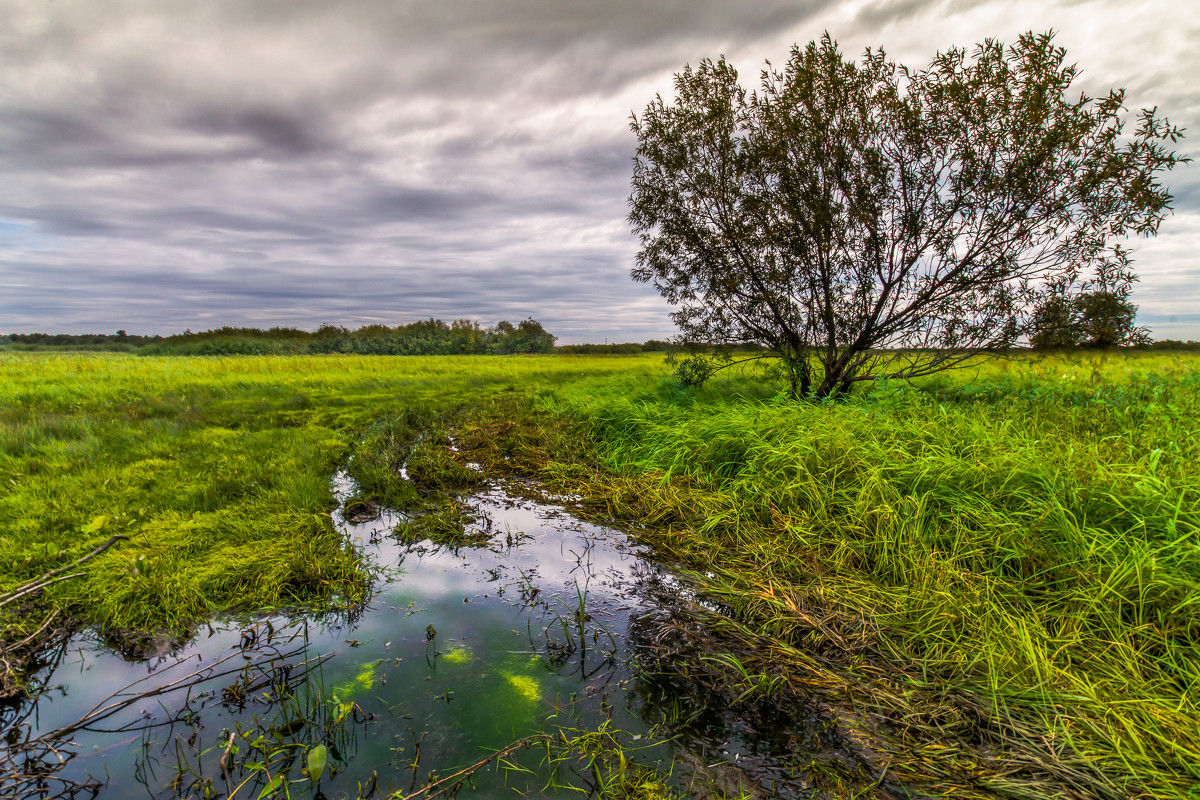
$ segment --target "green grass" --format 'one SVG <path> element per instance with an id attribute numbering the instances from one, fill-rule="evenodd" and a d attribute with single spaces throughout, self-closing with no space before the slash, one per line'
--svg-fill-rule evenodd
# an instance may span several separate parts
<path id="1" fill-rule="evenodd" d="M 346 463 L 367 494 L 396 505 L 414 505 L 433 488 L 452 489 L 472 474 L 445 457 L 444 440 L 429 440 L 436 418 L 490 395 L 621 370 L 646 371 L 657 361 L 538 357 L 356 357 L 352 356 L 185 358 L 0 353 L 0 593 L 79 557 L 117 533 L 132 537 L 88 564 L 86 577 L 50 586 L 48 600 L 87 623 L 109 628 L 181 628 L 218 611 L 359 600 L 367 578 L 358 559 L 332 528 L 328 514 L 334 505 L 329 478 Z M 399 482 L 394 473 L 415 445 L 413 483 Z"/>
<path id="2" fill-rule="evenodd" d="M 695 393 L 666 380 L 591 379 L 545 392 L 528 410 L 542 416 L 542 427 L 511 428 L 494 420 L 477 423 L 497 447 L 524 453 L 515 459 L 557 491 L 582 492 L 590 510 L 651 523 L 643 538 L 706 574 L 710 591 L 731 606 L 777 665 L 790 661 L 793 675 L 829 671 L 880 682 L 860 702 L 889 718 L 890 730 L 942 741 L 946 766 L 977 773 L 973 786 L 1013 796 L 1196 797 L 1200 792 L 1200 363 L 1195 355 L 1089 355 L 995 362 L 914 385 L 881 385 L 836 404 L 783 403 L 755 374 L 730 375 Z M 997 765 L 963 755 L 978 742 L 1007 749 L 1010 761 Z"/>
<path id="3" fill-rule="evenodd" d="M 0 593 L 72 560 L 119 532 L 132 538 L 87 565 L 88 576 L 51 586 L 47 602 L 97 626 L 178 627 L 226 609 L 355 601 L 368 578 L 329 524 L 331 473 L 345 465 L 368 496 L 396 506 L 437 505 L 475 479 L 457 460 L 536 476 L 550 492 L 581 493 L 585 512 L 639 520 L 642 539 L 706 577 L 707 590 L 737 613 L 727 628 L 746 643 L 735 662 L 777 690 L 826 692 L 891 745 L 889 773 L 963 796 L 1196 798 L 1200 785 L 1200 357 L 1173 353 L 1089 354 L 996 361 L 917 384 L 879 384 L 838 403 L 798 404 L 781 399 L 781 386 L 752 371 L 724 375 L 699 391 L 680 387 L 657 356 L 621 358 L 323 357 L 171 358 L 6 353 L 0 364 Z M 466 452 L 452 454 L 450 435 Z"/>

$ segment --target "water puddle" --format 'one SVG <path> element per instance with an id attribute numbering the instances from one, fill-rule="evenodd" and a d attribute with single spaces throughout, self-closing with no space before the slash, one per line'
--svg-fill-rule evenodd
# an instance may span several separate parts
<path id="1" fill-rule="evenodd" d="M 365 609 L 320 617 L 279 614 L 204 625 L 190 640 L 147 659 L 134 660 L 92 634 L 81 634 L 52 656 L 40 700 L 3 718 L 11 761 L 44 766 L 44 779 L 13 783 L 21 797 L 93 796 L 104 798 L 258 797 L 274 783 L 281 796 L 329 798 L 410 794 L 526 737 L 546 732 L 616 731 L 641 764 L 671 773 L 674 785 L 700 797 L 715 789 L 754 796 L 812 796 L 809 765 L 819 760 L 851 775 L 863 764 L 817 711 L 782 711 L 765 701 L 729 713 L 730 696 L 680 678 L 671 660 L 703 657 L 670 640 L 699 623 L 696 611 L 710 612 L 675 574 L 655 563 L 620 530 L 579 521 L 559 507 L 525 500 L 494 487 L 465 499 L 484 547 L 457 549 L 402 541 L 392 533 L 406 518 L 386 509 L 353 509 L 349 523 L 336 511 L 333 520 L 381 570 L 374 595 Z M 547 749 L 536 745 L 510 752 L 475 773 L 460 795 L 486 797 L 517 791 L 532 797 L 578 796 L 563 784 L 588 788 L 596 775 L 573 761 L 547 765 Z M 352 495 L 353 485 L 341 474 L 334 483 L 340 501 Z"/>

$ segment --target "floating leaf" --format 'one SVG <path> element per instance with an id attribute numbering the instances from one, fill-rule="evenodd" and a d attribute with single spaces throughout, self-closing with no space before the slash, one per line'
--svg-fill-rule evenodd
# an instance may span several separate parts
<path id="1" fill-rule="evenodd" d="M 315 784 L 319 781 L 322 776 L 326 766 L 328 757 L 328 751 L 325 745 L 323 744 L 315 747 L 310 750 L 307 757 L 307 769 L 310 780 Z"/>

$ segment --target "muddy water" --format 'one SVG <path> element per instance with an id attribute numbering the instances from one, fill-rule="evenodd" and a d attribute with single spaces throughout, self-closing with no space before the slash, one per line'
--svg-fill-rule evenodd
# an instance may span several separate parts
<path id="1" fill-rule="evenodd" d="M 277 615 L 213 623 L 173 648 L 152 641 L 125 655 L 89 634 L 73 640 L 43 677 L 47 689 L 37 702 L 5 722 L 12 744 L 70 726 L 94 708 L 102 717 L 59 738 L 71 743 L 42 756 L 57 763 L 44 797 L 76 784 L 101 783 L 101 798 L 259 796 L 271 779 L 282 774 L 291 797 L 355 797 L 371 793 L 412 792 L 522 738 L 545 731 L 615 730 L 641 764 L 672 773 L 676 786 L 694 792 L 714 785 L 732 793 L 748 786 L 765 796 L 808 796 L 811 791 L 800 765 L 823 759 L 851 772 L 859 763 L 819 714 L 775 713 L 768 704 L 734 716 L 723 705 L 729 698 L 673 679 L 661 642 L 703 607 L 679 578 L 651 560 L 619 530 L 578 521 L 557 506 L 535 503 L 494 488 L 469 498 L 474 529 L 490 534 L 487 547 L 458 549 L 401 543 L 391 533 L 404 519 L 394 511 L 358 525 L 334 520 L 381 571 L 371 603 L 354 613 L 316 617 Z M 588 787 L 593 774 L 570 762 L 547 766 L 545 750 L 536 747 L 507 755 L 508 769 L 492 764 L 476 773 L 461 795 L 487 797 L 518 791 L 534 797 L 579 796 L 560 784 Z M 325 745 L 328 763 L 317 788 L 300 771 L 317 745 Z M 344 499 L 354 487 L 340 475 L 334 489 Z"/>

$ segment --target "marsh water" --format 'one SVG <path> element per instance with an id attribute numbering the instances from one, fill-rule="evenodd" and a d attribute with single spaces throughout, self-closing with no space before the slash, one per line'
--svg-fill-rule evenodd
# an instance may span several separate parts
<path id="1" fill-rule="evenodd" d="M 860 760 L 818 711 L 776 711 L 768 702 L 733 714 L 727 694 L 671 678 L 670 659 L 697 656 L 670 652 L 670 631 L 700 624 L 696 611 L 721 612 L 697 598 L 683 578 L 652 559 L 621 530 L 580 521 L 558 505 L 531 501 L 494 486 L 465 500 L 473 518 L 468 529 L 488 537 L 483 547 L 437 547 L 428 542 L 404 543 L 392 532 L 405 518 L 383 508 L 377 518 L 350 524 L 337 512 L 334 521 L 379 570 L 374 592 L 366 607 L 318 616 L 281 613 L 220 621 L 201 627 L 188 641 L 107 642 L 84 632 L 55 654 L 41 676 L 41 697 L 4 718 L 10 747 L 56 730 L 67 743 L 39 756 L 54 765 L 41 797 L 84 786 L 101 798 L 258 797 L 271 785 L 293 797 L 405 796 L 488 757 L 525 736 L 605 731 L 627 748 L 638 763 L 669 774 L 676 787 L 698 796 L 715 791 L 798 798 L 812 793 L 803 765 L 820 759 L 854 772 Z M 480 767 L 459 795 L 489 797 L 518 791 L 532 797 L 576 796 L 602 778 L 581 759 L 559 760 L 537 741 Z M 342 500 L 354 490 L 348 478 L 338 475 L 334 491 Z M 303 771 L 310 766 L 320 779 L 315 785 Z"/>

